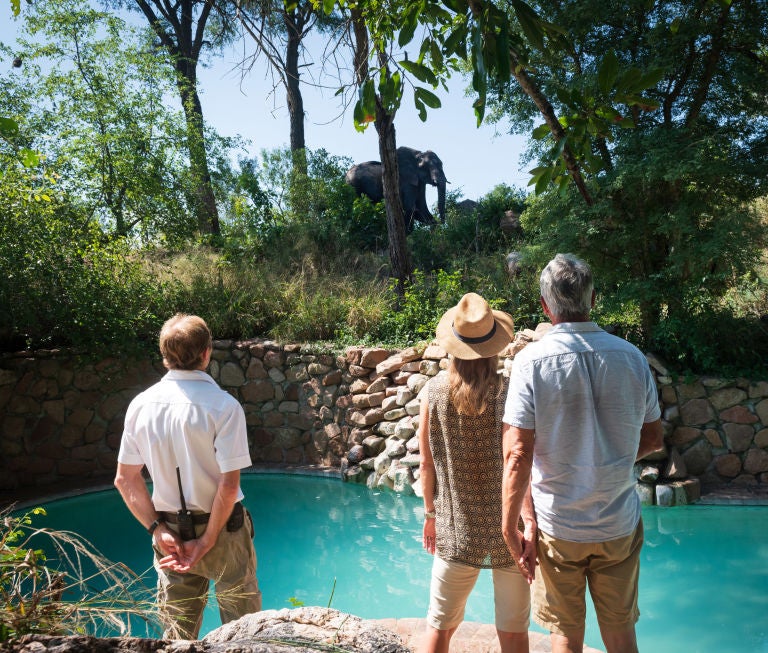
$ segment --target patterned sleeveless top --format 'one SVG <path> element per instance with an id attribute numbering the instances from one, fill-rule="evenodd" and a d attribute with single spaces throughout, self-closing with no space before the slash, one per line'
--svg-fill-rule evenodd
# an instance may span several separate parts
<path id="1" fill-rule="evenodd" d="M 430 427 L 429 440 L 436 473 L 435 503 L 436 513 L 436 551 L 440 558 L 478 568 L 493 568 L 513 566 L 514 562 L 508 550 L 501 531 L 502 514 L 501 502 L 503 467 L 502 438 L 502 422 L 508 379 L 500 375 L 502 388 L 495 406 L 490 406 L 479 416 L 460 415 L 449 402 L 448 374 L 442 373 L 430 380 L 428 391 Z"/>

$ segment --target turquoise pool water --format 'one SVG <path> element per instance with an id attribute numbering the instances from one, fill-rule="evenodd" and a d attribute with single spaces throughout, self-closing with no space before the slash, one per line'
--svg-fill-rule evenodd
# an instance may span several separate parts
<path id="1" fill-rule="evenodd" d="M 366 618 L 423 617 L 426 610 L 431 557 L 420 548 L 421 513 L 420 500 L 322 478 L 265 474 L 242 477 L 247 506 L 255 518 L 259 580 L 266 609 L 291 608 L 293 600 L 309 605 L 328 606 Z M 643 515 L 646 536 L 641 570 L 639 640 L 640 650 L 657 653 L 768 653 L 768 507 L 691 506 L 664 509 L 644 508 Z M 36 518 L 36 524 L 79 532 L 112 560 L 123 562 L 139 573 L 151 565 L 147 535 L 123 505 L 116 491 L 106 491 L 46 503 L 48 516 Z M 467 607 L 466 620 L 493 623 L 492 590 L 489 572 L 483 572 Z M 602 648 L 599 632 L 590 606 L 586 637 L 587 645 Z M 217 609 L 209 605 L 203 625 L 203 634 L 219 626 Z M 155 583 L 150 569 L 147 582 Z"/>

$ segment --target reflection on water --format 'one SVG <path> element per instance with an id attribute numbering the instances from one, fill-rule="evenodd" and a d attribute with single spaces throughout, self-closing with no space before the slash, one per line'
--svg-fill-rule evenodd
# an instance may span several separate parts
<path id="1" fill-rule="evenodd" d="M 424 617 L 427 606 L 431 558 L 421 547 L 421 500 L 327 479 L 276 475 L 243 476 L 245 502 L 255 519 L 259 582 L 263 593 L 265 609 L 291 608 L 292 598 L 308 605 L 326 605 L 367 618 Z M 723 507 L 693 506 L 669 508 L 644 508 L 645 542 L 641 557 L 639 649 L 655 653 L 768 653 L 768 528 L 768 507 Z M 46 526 L 76 530 L 109 557 L 141 572 L 151 563 L 148 536 L 123 505 L 115 490 L 49 503 Z M 489 573 L 483 572 L 467 606 L 466 620 L 493 623 L 492 585 Z M 596 648 L 603 648 L 590 602 L 585 643 Z M 203 634 L 219 625 L 217 609 L 209 605 L 203 625 Z M 154 584 L 151 569 L 148 582 Z"/>

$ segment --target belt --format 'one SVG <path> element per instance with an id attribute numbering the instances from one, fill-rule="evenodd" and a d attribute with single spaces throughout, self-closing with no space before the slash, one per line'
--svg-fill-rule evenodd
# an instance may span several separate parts
<path id="1" fill-rule="evenodd" d="M 178 518 L 177 513 L 162 511 L 158 511 L 162 521 L 174 524 L 178 523 Z M 204 513 L 200 514 L 192 514 L 192 523 L 196 525 L 204 524 L 208 523 L 210 517 L 210 513 Z"/>
<path id="2" fill-rule="evenodd" d="M 176 512 L 158 511 L 161 520 L 173 524 L 178 523 L 178 516 Z M 196 514 L 192 513 L 192 523 L 198 525 L 207 524 L 210 518 L 210 513 L 200 513 Z M 235 503 L 235 505 L 230 516 L 230 519 L 241 511 L 242 511 L 242 506 L 241 502 Z"/>

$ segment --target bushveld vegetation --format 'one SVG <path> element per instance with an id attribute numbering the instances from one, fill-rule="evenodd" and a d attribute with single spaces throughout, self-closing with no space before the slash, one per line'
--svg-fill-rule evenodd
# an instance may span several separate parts
<path id="1" fill-rule="evenodd" d="M 163 100 L 179 86 L 171 47 L 95 3 L 40 3 L 27 9 L 24 76 L 0 74 L 0 234 L 0 339 L 5 349 L 71 346 L 88 353 L 153 351 L 159 325 L 179 310 L 203 315 L 218 338 L 268 337 L 281 341 L 315 342 L 336 349 L 351 344 L 402 346 L 429 339 L 440 314 L 471 289 L 514 316 L 518 329 L 540 322 L 537 281 L 539 269 L 557 251 L 572 251 L 593 264 L 599 288 L 595 320 L 666 359 L 679 372 L 760 375 L 768 358 L 768 262 L 765 255 L 768 128 L 768 60 L 760 47 L 768 10 L 758 3 L 700 2 L 695 11 L 676 3 L 630 2 L 599 30 L 593 18 L 608 10 L 597 3 L 566 3 L 556 12 L 544 3 L 514 3 L 507 20 L 494 13 L 517 58 L 513 72 L 486 67 L 485 114 L 516 129 L 531 129 L 542 107 L 530 102 L 532 83 L 558 118 L 533 129 L 529 156 L 540 164 L 533 171 L 534 194 L 505 186 L 489 189 L 472 211 L 462 207 L 459 195 L 448 196 L 446 224 L 418 228 L 406 238 L 412 270 L 402 288 L 392 267 L 391 219 L 384 207 L 356 197 L 342 179 L 352 161 L 331 153 L 293 147 L 234 162 L 235 143 L 206 130 L 204 163 L 200 158 L 200 133 L 190 134 L 190 113 L 168 108 Z M 443 42 L 434 30 L 424 39 L 419 62 L 401 61 L 400 72 L 429 85 L 450 68 L 464 72 L 470 55 L 492 56 L 460 33 Z M 397 3 L 408 38 L 445 18 L 441 12 L 414 14 L 409 3 Z M 364 118 L 371 98 L 387 99 L 393 77 L 382 74 L 355 115 Z M 510 208 L 521 214 L 522 230 L 510 234 L 499 229 L 499 217 Z M 509 251 L 522 253 L 519 273 L 510 279 L 504 264 Z M 415 98 L 420 111 L 434 103 L 426 90 Z M 711 55 L 685 59 L 696 43 Z M 341 24 L 349 6 L 342 2 L 334 10 Z M 215 199 L 216 229 L 206 222 L 213 206 Z M 217 30 L 232 16 L 220 11 Z M 388 35 L 372 33 L 378 48 Z M 467 59 L 455 58 L 463 42 Z"/>

